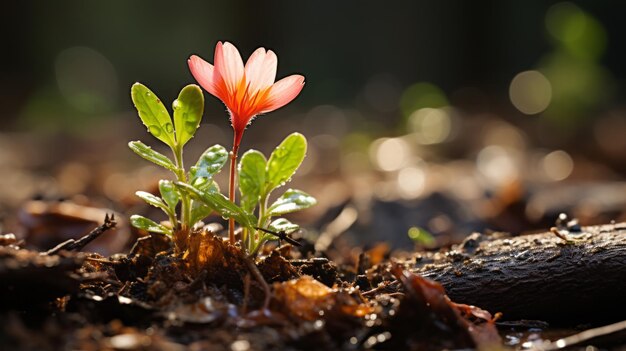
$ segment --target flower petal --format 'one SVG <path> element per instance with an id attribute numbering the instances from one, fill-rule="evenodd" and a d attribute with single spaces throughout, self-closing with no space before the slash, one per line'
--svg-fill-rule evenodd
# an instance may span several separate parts
<path id="1" fill-rule="evenodd" d="M 277 64 L 277 58 L 274 52 L 270 50 L 266 52 L 264 48 L 258 48 L 250 57 L 247 62 L 245 68 L 245 73 L 246 79 L 249 85 L 250 94 L 253 95 L 257 92 L 268 88 L 273 84 L 276 76 Z"/>
<path id="2" fill-rule="evenodd" d="M 216 47 L 214 62 L 215 60 L 215 68 L 223 79 L 229 93 L 232 94 L 236 91 L 237 86 L 243 77 L 244 73 L 244 67 L 242 59 L 236 47 L 228 42 L 223 43 L 219 42 Z"/>
<path id="3" fill-rule="evenodd" d="M 304 85 L 304 76 L 300 75 L 291 75 L 280 80 L 272 85 L 261 109 L 260 113 L 266 113 L 282 107 L 294 99 L 301 91 Z"/>
<path id="4" fill-rule="evenodd" d="M 206 91 L 215 96 L 221 99 L 219 86 L 221 83 L 221 79 L 218 74 L 214 74 L 214 66 L 204 60 L 196 55 L 192 55 L 188 60 L 188 65 L 191 72 L 193 76 L 196 80 Z"/>

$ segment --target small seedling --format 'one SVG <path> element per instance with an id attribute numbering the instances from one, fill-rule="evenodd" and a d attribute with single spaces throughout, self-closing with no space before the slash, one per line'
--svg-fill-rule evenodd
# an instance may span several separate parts
<path id="1" fill-rule="evenodd" d="M 201 156 L 197 163 L 188 172 L 185 168 L 183 160 L 183 147 L 194 135 L 201 121 L 204 108 L 204 99 L 201 89 L 196 85 L 189 85 L 183 88 L 178 97 L 173 103 L 174 121 L 159 98 L 150 89 L 139 83 L 132 85 L 131 96 L 134 104 L 138 111 L 140 119 L 147 128 L 148 132 L 168 146 L 172 150 L 173 160 L 149 147 L 140 141 L 129 142 L 130 149 L 143 158 L 171 171 L 178 182 L 187 182 L 200 189 L 216 189 L 217 185 L 212 181 L 212 177 L 219 172 L 228 159 L 228 152 L 220 145 L 211 146 Z M 133 215 L 130 220 L 133 226 L 150 232 L 162 234 L 172 237 L 177 247 L 181 251 L 185 249 L 186 238 L 193 224 L 209 215 L 212 209 L 201 202 L 194 201 L 185 193 L 178 190 L 170 180 L 160 180 L 159 185 L 160 197 L 140 190 L 135 194 L 150 205 L 160 208 L 169 217 L 170 226 L 161 224 L 139 215 Z"/>
<path id="2" fill-rule="evenodd" d="M 174 122 L 159 98 L 144 85 L 137 83 L 132 87 L 131 96 L 141 120 L 153 136 L 169 146 L 173 155 L 173 160 L 138 141 L 129 142 L 130 148 L 140 156 L 172 172 L 176 181 L 161 180 L 159 184 L 160 197 L 140 191 L 136 194 L 149 204 L 162 209 L 169 218 L 170 226 L 164 225 L 138 215 L 131 216 L 131 223 L 138 228 L 172 237 L 179 252 L 185 251 L 188 236 L 194 225 L 214 211 L 229 220 L 229 240 L 235 245 L 234 225 L 236 221 L 242 228 L 241 247 L 249 257 L 254 257 L 266 241 L 274 237 L 294 243 L 287 235 L 300 227 L 283 218 L 273 219 L 278 216 L 305 209 L 316 204 L 316 199 L 301 190 L 289 189 L 270 204 L 271 193 L 289 182 L 305 158 L 307 147 L 306 137 L 298 133 L 291 133 L 271 154 L 269 159 L 257 150 L 250 150 L 243 154 L 241 161 L 237 164 L 237 155 L 244 130 L 255 116 L 278 109 L 293 100 L 300 92 L 304 83 L 304 76 L 293 75 L 275 82 L 277 59 L 273 52 L 260 48 L 253 53 L 245 66 L 237 50 L 232 44 L 218 42 L 215 54 L 215 67 L 196 56 L 189 58 L 189 67 L 194 77 L 204 89 L 221 100 L 227 107 L 234 132 L 233 148 L 230 154 L 220 145 L 211 146 L 202 155 L 196 164 L 187 171 L 183 161 L 183 147 L 194 135 L 201 121 L 204 107 L 204 99 L 201 89 L 195 85 L 185 86 L 173 104 Z M 230 158 L 229 197 L 223 196 L 213 178 L 223 167 Z M 235 202 L 236 173 L 240 174 L 239 185 L 240 201 L 238 206 Z"/>

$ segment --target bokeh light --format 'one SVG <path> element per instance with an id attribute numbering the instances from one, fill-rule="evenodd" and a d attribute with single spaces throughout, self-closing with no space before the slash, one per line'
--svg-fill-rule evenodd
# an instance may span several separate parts
<path id="1" fill-rule="evenodd" d="M 521 112 L 528 115 L 532 115 L 540 113 L 548 107 L 551 101 L 552 95 L 552 88 L 550 83 L 546 77 L 541 73 L 537 71 L 525 71 L 516 75 L 511 82 L 509 89 L 509 97 L 514 106 Z"/>
<path id="2" fill-rule="evenodd" d="M 399 192 L 402 197 L 408 199 L 415 198 L 422 194 L 424 190 L 426 181 L 426 174 L 422 166 L 411 166 L 401 169 L 398 173 L 398 177 L 397 177 Z"/>
<path id="3" fill-rule="evenodd" d="M 591 60 L 599 58 L 605 50 L 607 42 L 605 29 L 596 19 L 589 15 L 578 6 L 570 2 L 562 2 L 554 5 L 547 11 L 546 18 L 546 27 L 548 31 L 570 54 L 582 59 Z"/>
<path id="4" fill-rule="evenodd" d="M 402 113 L 406 116 L 410 115 L 415 111 L 422 108 L 436 108 L 448 106 L 449 102 L 443 90 L 431 83 L 425 82 L 421 82 L 409 86 L 403 93 L 401 97 L 400 104 Z"/>
<path id="5" fill-rule="evenodd" d="M 481 150 L 477 157 L 477 168 L 486 179 L 492 184 L 496 186 L 505 185 L 517 179 L 519 175 L 519 168 L 513 153 L 505 148 L 495 145 L 491 145 Z"/>
<path id="6" fill-rule="evenodd" d="M 525 134 L 518 128 L 511 124 L 501 120 L 485 123 L 483 141 L 483 145 L 500 145 L 512 149 L 521 150 L 526 148 L 527 142 Z"/>
<path id="7" fill-rule="evenodd" d="M 382 138 L 373 142 L 370 148 L 370 156 L 373 162 L 380 170 L 387 171 L 396 171 L 407 165 L 410 156 L 410 152 L 408 144 L 400 138 Z"/>
<path id="8" fill-rule="evenodd" d="M 567 178 L 572 172 L 574 168 L 574 163 L 572 157 L 566 152 L 562 150 L 557 150 L 548 154 L 543 158 L 542 162 L 543 168 L 546 174 L 550 180 L 559 181 Z"/>
<path id="9" fill-rule="evenodd" d="M 449 137 L 452 129 L 452 120 L 447 110 L 440 108 L 424 108 L 414 111 L 409 117 L 408 124 L 409 128 L 413 133 L 418 142 L 422 144 L 435 144 L 443 142 Z"/>

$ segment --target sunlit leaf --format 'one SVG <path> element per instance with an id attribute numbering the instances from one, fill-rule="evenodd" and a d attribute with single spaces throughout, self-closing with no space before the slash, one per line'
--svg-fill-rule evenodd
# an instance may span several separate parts
<path id="1" fill-rule="evenodd" d="M 242 155 L 238 170 L 239 176 L 239 187 L 241 195 L 241 204 L 242 208 L 249 212 L 253 211 L 261 196 L 266 179 L 266 166 L 267 162 L 265 156 L 260 152 L 256 150 L 250 150 Z"/>
<path id="2" fill-rule="evenodd" d="M 171 210 L 165 203 L 162 199 L 150 193 L 142 191 L 138 191 L 134 194 L 142 199 L 148 204 L 161 209 L 167 214 L 170 215 L 173 213 Z"/>
<path id="3" fill-rule="evenodd" d="M 139 215 L 134 215 L 130 217 L 130 221 L 133 226 L 137 228 L 145 230 L 149 232 L 158 233 L 160 234 L 171 235 L 171 231 L 170 229 L 147 218 Z"/>
<path id="4" fill-rule="evenodd" d="M 174 119 L 177 142 L 180 148 L 187 143 L 194 135 L 201 121 L 204 109 L 204 97 L 201 89 L 196 84 L 190 84 L 182 89 L 178 97 L 173 103 Z"/>
<path id="5" fill-rule="evenodd" d="M 299 229 L 299 225 L 295 224 L 284 218 L 279 218 L 270 223 L 269 228 L 271 230 L 275 232 L 281 232 L 290 233 L 295 231 Z"/>
<path id="6" fill-rule="evenodd" d="M 143 158 L 158 165 L 174 172 L 176 171 L 176 167 L 174 163 L 170 159 L 164 155 L 152 149 L 148 146 L 139 141 L 131 141 L 128 145 L 131 150 Z"/>
<path id="7" fill-rule="evenodd" d="M 276 216 L 301 210 L 311 207 L 317 203 L 316 199 L 310 195 L 302 191 L 293 189 L 289 189 L 281 196 L 269 207 L 268 212 L 271 216 Z"/>
<path id="8" fill-rule="evenodd" d="M 233 203 L 227 198 L 219 192 L 202 191 L 188 184 L 180 182 L 175 182 L 176 186 L 182 191 L 186 192 L 193 197 L 203 202 L 208 206 L 212 208 L 222 216 L 226 218 L 233 218 L 244 227 L 253 228 L 257 220 L 255 216 L 246 212 L 246 211 Z"/>
<path id="9" fill-rule="evenodd" d="M 267 166 L 267 183 L 265 191 L 267 193 L 279 186 L 283 185 L 290 180 L 302 162 L 306 154 L 307 146 L 306 138 L 301 133 L 293 133 L 286 138 L 271 154 Z"/>
<path id="10" fill-rule="evenodd" d="M 228 151 L 222 145 L 213 145 L 206 150 L 200 157 L 195 166 L 191 167 L 190 171 L 192 182 L 196 179 L 202 177 L 207 178 L 211 178 L 220 171 L 228 159 L 229 155 Z"/>
<path id="11" fill-rule="evenodd" d="M 180 200 L 179 194 L 176 188 L 171 181 L 167 180 L 159 180 L 159 187 L 160 193 L 162 198 L 170 209 L 174 211 L 177 205 Z"/>
<path id="12" fill-rule="evenodd" d="M 173 125 L 170 115 L 161 101 L 150 89 L 140 83 L 134 83 L 131 89 L 131 98 L 136 108 L 143 123 L 151 134 L 168 145 L 173 148 L 176 144 Z"/>

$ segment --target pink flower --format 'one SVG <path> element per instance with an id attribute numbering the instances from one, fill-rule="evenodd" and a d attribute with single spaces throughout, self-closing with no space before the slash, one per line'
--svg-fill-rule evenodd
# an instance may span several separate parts
<path id="1" fill-rule="evenodd" d="M 291 102 L 300 92 L 304 85 L 304 77 L 300 75 L 292 75 L 275 82 L 277 66 L 277 57 L 275 53 L 260 47 L 250 57 L 244 67 L 242 59 L 236 47 L 230 43 L 217 42 L 214 58 L 214 66 L 195 55 L 191 56 L 188 61 L 189 67 L 192 74 L 197 81 L 206 91 L 220 99 L 226 106 L 229 111 L 232 125 L 235 133 L 234 146 L 238 147 L 246 127 L 255 116 L 275 110 Z"/>

